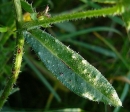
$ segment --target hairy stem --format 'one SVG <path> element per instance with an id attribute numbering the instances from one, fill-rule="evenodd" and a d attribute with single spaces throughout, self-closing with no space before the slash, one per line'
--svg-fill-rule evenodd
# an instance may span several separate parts
<path id="1" fill-rule="evenodd" d="M 22 60 L 23 51 L 24 39 L 21 31 L 19 31 L 18 33 L 17 31 L 17 35 L 16 46 L 15 55 L 14 62 L 12 70 L 12 74 L 7 83 L 5 87 L 1 96 L 0 97 L 0 110 L 4 104 L 10 93 L 13 88 L 13 83 L 14 85 L 16 81 L 19 74 Z M 21 29 L 22 23 L 23 21 L 22 16 L 22 12 L 20 0 L 13 0 L 16 13 L 16 29 L 18 29 L 16 30 Z"/>
<path id="2" fill-rule="evenodd" d="M 95 17 L 104 16 L 102 17 L 108 16 L 119 15 L 123 13 L 124 11 L 122 8 L 121 4 L 118 4 L 112 7 L 99 9 L 97 10 L 90 10 L 82 12 L 78 12 L 74 13 L 66 14 L 55 16 L 51 18 L 46 18 L 43 20 L 35 21 L 25 22 L 22 27 L 24 29 L 29 29 L 34 28 L 41 25 L 41 26 L 45 27 L 44 26 L 46 27 L 49 23 L 50 24 L 58 23 L 71 20 L 82 19 Z"/>

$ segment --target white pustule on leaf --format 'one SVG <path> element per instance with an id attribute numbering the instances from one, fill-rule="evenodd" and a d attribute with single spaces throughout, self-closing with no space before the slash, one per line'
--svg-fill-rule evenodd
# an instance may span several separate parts
<path id="1" fill-rule="evenodd" d="M 101 101 L 105 103 L 105 104 L 109 104 L 115 106 L 122 106 L 122 104 L 115 90 L 112 86 L 100 72 L 93 66 L 77 53 L 69 48 L 63 44 L 57 39 L 53 37 L 49 34 L 39 29 L 33 29 L 35 30 L 30 30 L 30 32 L 24 32 L 24 35 L 28 43 L 32 46 L 34 50 L 39 56 L 42 62 L 44 62 L 45 66 L 52 72 L 55 77 L 59 80 L 68 88 L 78 95 L 89 99 L 93 101 Z M 50 62 L 47 61 L 50 60 Z"/>

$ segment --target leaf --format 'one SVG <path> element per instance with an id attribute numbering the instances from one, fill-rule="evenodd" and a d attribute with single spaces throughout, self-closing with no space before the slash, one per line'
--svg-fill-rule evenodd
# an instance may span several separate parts
<path id="1" fill-rule="evenodd" d="M 128 33 L 130 30 L 130 5 L 129 7 L 130 1 L 128 0 L 124 0 L 122 1 L 123 7 L 125 11 L 122 15 L 123 19 L 124 20 L 127 31 Z"/>
<path id="2" fill-rule="evenodd" d="M 34 10 L 32 6 L 32 4 L 30 4 L 25 0 L 21 0 L 21 5 L 22 7 L 26 12 L 23 16 L 24 21 L 29 21 L 36 20 L 37 22 L 37 14 Z"/>
<path id="3" fill-rule="evenodd" d="M 30 4 L 25 0 L 21 0 L 21 5 L 22 7 L 26 12 L 33 13 L 35 12 L 31 4 Z"/>
<path id="4" fill-rule="evenodd" d="M 52 36 L 45 32 L 39 29 L 33 29 L 35 30 L 25 31 L 24 34 L 25 38 L 27 42 L 31 45 L 34 50 L 39 56 L 42 62 L 44 62 L 45 65 L 54 75 L 58 79 L 67 87 L 75 93 L 82 97 L 87 98 L 94 101 L 101 101 L 108 104 L 115 106 L 121 106 L 122 104 L 116 92 L 109 82 L 105 79 L 97 69 L 90 64 L 83 58 L 80 55 L 64 45 L 58 40 L 52 37 Z"/>
<path id="5" fill-rule="evenodd" d="M 7 32 L 8 28 L 6 27 L 0 27 L 0 32 Z"/>
<path id="6" fill-rule="evenodd" d="M 94 27 L 90 28 L 77 31 L 73 33 L 67 34 L 59 37 L 59 40 L 63 41 L 67 40 L 71 38 L 75 38 L 79 35 L 86 34 L 92 32 L 96 32 L 94 31 L 98 32 L 101 31 L 99 32 L 104 31 L 105 32 L 106 31 L 113 32 L 118 34 L 122 36 L 122 33 L 120 32 L 116 29 L 108 27 L 104 27 L 100 26 L 98 27 Z"/>

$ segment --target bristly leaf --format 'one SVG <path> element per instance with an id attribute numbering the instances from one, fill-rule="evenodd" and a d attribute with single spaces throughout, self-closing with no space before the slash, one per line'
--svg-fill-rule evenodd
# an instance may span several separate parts
<path id="1" fill-rule="evenodd" d="M 7 32 L 8 28 L 4 26 L 0 27 L 0 32 Z"/>
<path id="2" fill-rule="evenodd" d="M 25 38 L 27 42 L 31 45 L 35 52 L 37 53 L 41 60 L 46 66 L 54 75 L 58 79 L 67 87 L 75 93 L 82 97 L 87 98 L 93 101 L 99 101 L 115 106 L 121 106 L 122 104 L 115 90 L 111 85 L 97 69 L 90 64 L 83 58 L 80 55 L 64 45 L 58 40 L 52 37 L 52 36 L 45 32 L 39 29 L 33 29 L 35 30 L 25 31 L 24 34 Z"/>
<path id="3" fill-rule="evenodd" d="M 25 0 L 21 0 L 21 5 L 23 9 L 27 12 L 32 13 L 34 13 L 34 10 L 31 4 L 30 4 Z"/>

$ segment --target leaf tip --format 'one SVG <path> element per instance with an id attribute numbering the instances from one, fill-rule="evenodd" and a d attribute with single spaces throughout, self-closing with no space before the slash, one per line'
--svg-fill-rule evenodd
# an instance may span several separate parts
<path id="1" fill-rule="evenodd" d="M 111 103 L 115 104 L 113 105 L 117 107 L 122 106 L 122 102 L 121 101 L 116 93 L 113 93 L 112 96 L 114 101 Z"/>
<path id="2" fill-rule="evenodd" d="M 122 103 L 120 99 L 117 104 L 117 106 L 122 106 Z"/>

